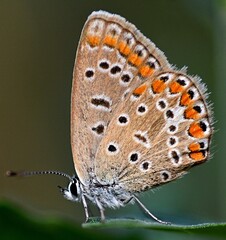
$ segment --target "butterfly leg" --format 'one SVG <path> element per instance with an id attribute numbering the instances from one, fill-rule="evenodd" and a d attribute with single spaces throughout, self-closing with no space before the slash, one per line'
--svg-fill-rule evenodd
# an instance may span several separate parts
<path id="1" fill-rule="evenodd" d="M 86 219 L 85 222 L 88 222 L 89 218 L 89 215 L 87 203 L 84 195 L 82 194 L 81 196 L 84 209 L 85 213 L 85 214 Z"/>
<path id="2" fill-rule="evenodd" d="M 96 197 L 95 199 L 96 203 L 100 211 L 101 217 L 101 221 L 104 222 L 105 220 L 104 209 L 102 205 Z"/>
<path id="3" fill-rule="evenodd" d="M 167 222 L 166 222 L 159 219 L 150 212 L 143 204 L 134 194 L 133 197 L 133 198 L 144 211 L 144 212 L 157 222 L 163 224 L 167 224 L 167 225 L 171 223 Z"/>

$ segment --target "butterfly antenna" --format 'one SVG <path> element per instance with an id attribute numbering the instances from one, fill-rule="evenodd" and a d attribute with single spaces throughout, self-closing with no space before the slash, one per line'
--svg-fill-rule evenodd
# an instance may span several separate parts
<path id="1" fill-rule="evenodd" d="M 18 172 L 9 170 L 9 171 L 6 172 L 6 176 L 11 177 L 25 177 L 37 175 L 41 175 L 50 174 L 62 176 L 67 178 L 71 181 L 73 181 L 73 178 L 67 174 L 62 172 L 49 170 L 45 171 L 20 171 Z"/>

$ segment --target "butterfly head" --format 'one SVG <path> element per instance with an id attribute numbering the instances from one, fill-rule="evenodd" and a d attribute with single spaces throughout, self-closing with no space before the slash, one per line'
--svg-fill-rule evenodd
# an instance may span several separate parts
<path id="1" fill-rule="evenodd" d="M 81 191 L 80 182 L 78 178 L 74 177 L 70 180 L 70 181 L 67 187 L 68 188 L 63 188 L 59 186 L 58 186 L 61 192 L 65 198 L 71 201 L 78 202 L 76 201 L 80 201 L 81 197 Z"/>
<path id="2" fill-rule="evenodd" d="M 69 183 L 67 187 L 65 188 L 58 186 L 64 197 L 67 199 L 75 202 L 80 201 L 81 197 L 81 190 L 80 183 L 79 179 L 75 176 L 71 177 L 71 176 L 65 173 L 57 171 L 23 171 L 19 172 L 13 171 L 9 170 L 11 171 L 7 171 L 6 174 L 9 177 L 25 177 L 37 175 L 43 175 L 50 174 L 62 176 L 68 179 L 69 181 Z"/>

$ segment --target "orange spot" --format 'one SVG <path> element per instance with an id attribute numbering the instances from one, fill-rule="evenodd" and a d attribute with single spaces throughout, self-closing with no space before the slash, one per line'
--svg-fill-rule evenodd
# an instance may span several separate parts
<path id="1" fill-rule="evenodd" d="M 185 111 L 185 118 L 187 119 L 191 119 L 198 120 L 199 118 L 199 114 L 194 108 L 193 110 L 193 106 L 192 108 L 187 108 Z"/>
<path id="2" fill-rule="evenodd" d="M 199 151 L 200 149 L 200 144 L 196 142 L 195 143 L 191 143 L 189 146 L 189 150 L 192 152 Z"/>
<path id="3" fill-rule="evenodd" d="M 205 156 L 204 151 L 201 151 L 197 152 L 193 152 L 189 154 L 190 158 L 191 158 L 196 161 L 200 161 L 205 159 Z"/>
<path id="4" fill-rule="evenodd" d="M 166 84 L 164 83 L 165 82 L 159 79 L 158 79 L 156 80 L 152 83 L 152 89 L 154 93 L 160 93 L 164 91 L 166 87 Z"/>
<path id="5" fill-rule="evenodd" d="M 182 94 L 180 102 L 181 105 L 186 106 L 187 106 L 193 102 L 191 98 L 190 99 L 190 95 L 186 92 L 183 94 Z"/>
<path id="6" fill-rule="evenodd" d="M 136 66 L 138 66 L 142 64 L 143 60 L 142 58 L 137 55 L 139 54 L 133 53 L 132 52 L 128 59 L 128 61 L 132 64 Z"/>
<path id="7" fill-rule="evenodd" d="M 202 128 L 201 127 L 199 122 L 194 122 L 196 123 L 192 123 L 189 128 L 189 133 L 192 137 L 197 138 L 202 138 L 206 135 L 205 134 Z"/>
<path id="8" fill-rule="evenodd" d="M 139 74 L 140 73 L 142 77 L 147 77 L 153 74 L 154 70 L 154 68 L 149 67 L 151 66 L 145 65 L 143 66 L 141 66 L 139 70 Z"/>
<path id="9" fill-rule="evenodd" d="M 184 88 L 177 82 L 172 82 L 170 86 L 170 92 L 174 94 L 181 92 L 182 92 Z"/>
<path id="10" fill-rule="evenodd" d="M 118 48 L 119 52 L 123 55 L 128 56 L 130 54 L 131 50 L 127 43 L 125 41 L 121 41 L 120 43 L 119 41 Z"/>
<path id="11" fill-rule="evenodd" d="M 136 95 L 140 95 L 144 93 L 146 91 L 147 87 L 144 83 L 143 85 L 140 86 L 133 91 L 133 94 Z"/>
<path id="12" fill-rule="evenodd" d="M 103 41 L 103 43 L 111 47 L 115 47 L 117 43 L 118 37 L 106 36 Z"/>
<path id="13" fill-rule="evenodd" d="M 96 36 L 87 36 L 87 40 L 92 47 L 98 46 L 100 42 L 100 37 Z"/>

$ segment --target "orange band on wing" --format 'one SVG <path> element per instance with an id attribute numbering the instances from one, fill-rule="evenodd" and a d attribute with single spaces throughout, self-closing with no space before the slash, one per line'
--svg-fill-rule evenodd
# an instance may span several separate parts
<path id="1" fill-rule="evenodd" d="M 105 37 L 103 41 L 104 44 L 110 47 L 116 47 L 118 39 L 118 37 L 113 37 L 108 35 L 108 36 Z"/>
<path id="2" fill-rule="evenodd" d="M 203 138 L 205 135 L 205 133 L 201 127 L 199 122 L 195 122 L 196 123 L 192 123 L 190 126 L 188 132 L 189 130 L 189 134 L 193 137 L 198 138 Z"/>
<path id="3" fill-rule="evenodd" d="M 183 85 L 182 87 L 178 82 L 172 82 L 170 86 L 170 92 L 174 94 L 178 93 L 183 91 L 184 87 L 183 89 Z"/>
<path id="4" fill-rule="evenodd" d="M 151 66 L 145 65 L 143 66 L 141 66 L 139 70 L 140 75 L 143 77 L 148 77 L 152 75 L 154 71 L 154 68 L 149 67 Z"/>
<path id="5" fill-rule="evenodd" d="M 155 80 L 152 84 L 152 89 L 154 93 L 160 93 L 164 91 L 166 87 L 167 86 L 165 82 L 159 79 Z"/>
<path id="6" fill-rule="evenodd" d="M 133 65 L 138 66 L 142 64 L 143 60 L 142 58 L 138 56 L 139 55 L 135 53 L 131 53 L 131 54 L 128 58 L 129 63 L 131 63 Z"/>
<path id="7" fill-rule="evenodd" d="M 196 161 L 200 161 L 205 159 L 206 158 L 205 153 L 205 151 L 200 151 L 198 152 L 193 152 L 189 154 L 190 158 L 191 158 Z"/>
<path id="8" fill-rule="evenodd" d="M 186 93 L 182 94 L 180 102 L 181 105 L 186 106 L 187 106 L 193 102 L 193 101 L 190 96 L 189 93 L 185 92 Z"/>
<path id="9" fill-rule="evenodd" d="M 135 95 L 140 95 L 144 93 L 146 91 L 147 87 L 144 83 L 143 85 L 142 85 L 134 90 L 133 93 Z"/>
<path id="10" fill-rule="evenodd" d="M 120 43 L 119 41 L 118 48 L 119 51 L 122 55 L 127 56 L 130 54 L 131 50 L 127 43 L 125 41 L 121 41 Z"/>
<path id="11" fill-rule="evenodd" d="M 87 40 L 90 45 L 90 46 L 94 47 L 99 45 L 100 43 L 100 39 L 101 41 L 100 37 L 96 36 L 87 36 Z"/>
<path id="12" fill-rule="evenodd" d="M 191 119 L 198 120 L 200 118 L 200 114 L 193 108 L 187 108 L 185 111 L 184 115 L 186 119 Z"/>

